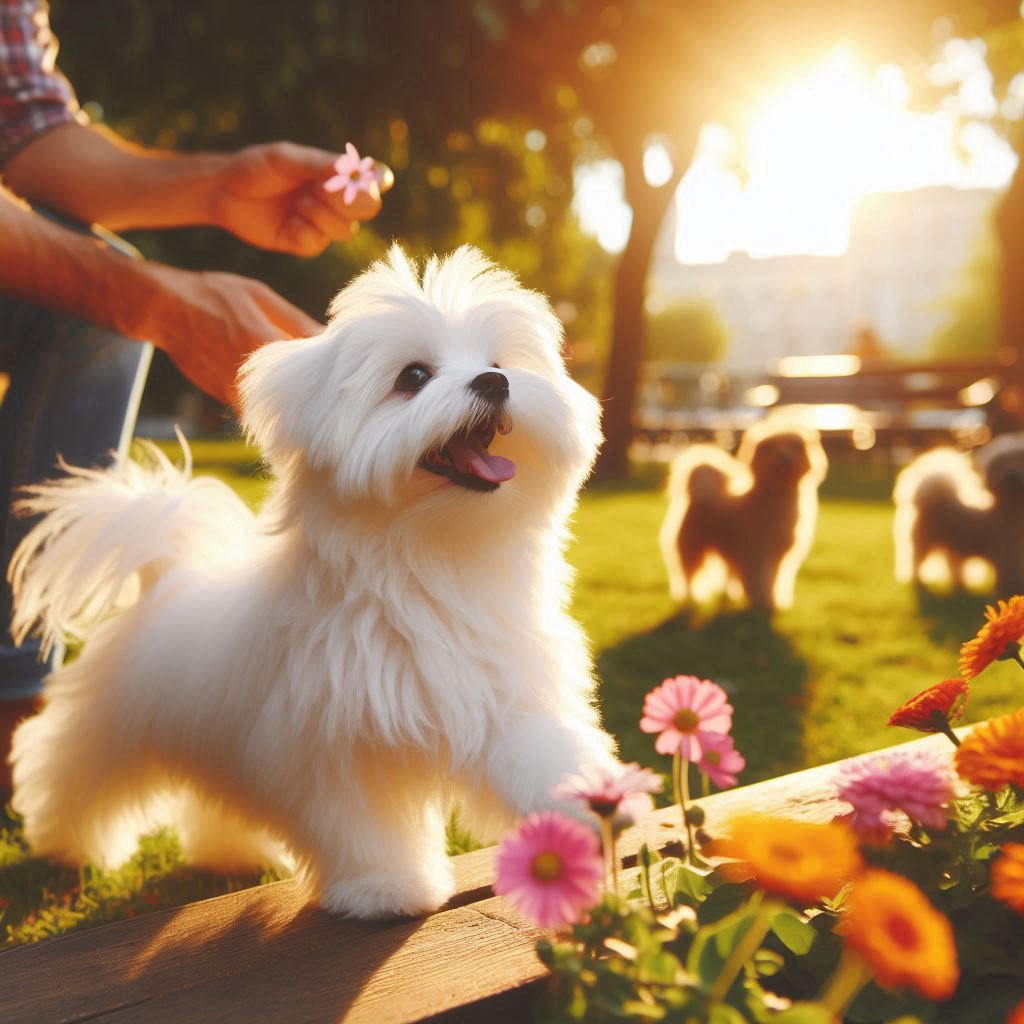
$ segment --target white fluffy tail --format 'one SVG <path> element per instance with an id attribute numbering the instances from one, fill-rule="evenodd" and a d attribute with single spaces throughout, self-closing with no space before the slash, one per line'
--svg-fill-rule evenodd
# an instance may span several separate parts
<path id="1" fill-rule="evenodd" d="M 185 467 L 179 471 L 155 445 L 144 443 L 147 458 L 145 465 L 120 457 L 109 471 L 62 466 L 68 476 L 24 490 L 27 496 L 14 507 L 19 514 L 44 516 L 16 549 L 7 574 L 14 592 L 13 635 L 17 643 L 35 631 L 42 639 L 45 654 L 56 640 L 83 641 L 104 619 L 135 602 L 140 592 L 173 566 L 206 564 L 234 557 L 252 534 L 256 518 L 228 486 L 212 478 L 191 479 L 191 455 L 183 437 L 179 435 L 185 454 Z"/>

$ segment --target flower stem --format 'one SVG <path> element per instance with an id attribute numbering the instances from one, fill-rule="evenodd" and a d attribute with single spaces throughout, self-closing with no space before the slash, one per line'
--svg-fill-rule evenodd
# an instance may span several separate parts
<path id="1" fill-rule="evenodd" d="M 651 879 L 651 867 L 649 850 L 645 843 L 640 852 L 638 859 L 642 887 L 652 911 L 657 913 L 657 907 L 655 904 Z"/>
<path id="2" fill-rule="evenodd" d="M 605 867 L 605 893 L 611 892 L 618 896 L 618 881 L 617 866 L 615 858 L 615 843 L 613 821 L 611 816 L 601 816 L 601 825 L 602 847 L 604 855 Z"/>
<path id="3" fill-rule="evenodd" d="M 819 997 L 820 1001 L 836 1020 L 842 1020 L 846 1010 L 861 989 L 872 978 L 872 973 L 862 959 L 848 948 L 844 948 L 838 966 Z"/>
<path id="4" fill-rule="evenodd" d="M 673 768 L 673 777 L 674 797 L 681 809 L 683 822 L 687 835 L 687 861 L 692 866 L 695 862 L 695 844 L 693 827 L 687 814 L 687 809 L 689 802 L 689 762 L 683 760 L 678 750 L 674 755 Z"/>
<path id="5" fill-rule="evenodd" d="M 940 727 L 940 731 L 952 742 L 955 747 L 959 747 L 962 743 L 951 727 L 948 721 L 944 719 Z"/>
<path id="6" fill-rule="evenodd" d="M 761 905 L 746 931 L 727 959 L 708 996 L 710 1003 L 721 1001 L 727 994 L 745 964 L 757 951 L 771 926 L 771 922 L 778 908 L 774 903 L 768 902 Z"/>

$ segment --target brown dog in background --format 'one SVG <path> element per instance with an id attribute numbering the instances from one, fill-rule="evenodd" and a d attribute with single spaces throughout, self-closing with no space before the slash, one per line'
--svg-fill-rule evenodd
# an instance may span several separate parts
<path id="1" fill-rule="evenodd" d="M 918 457 L 898 475 L 894 491 L 896 510 L 894 529 L 896 576 L 900 581 L 928 585 L 938 582 L 941 562 L 953 587 L 969 588 L 979 577 L 972 575 L 972 561 L 980 559 L 992 566 L 998 595 L 1007 596 L 1024 591 L 1024 432 L 1000 436 L 970 456 L 954 448 L 936 448 Z"/>
<path id="2" fill-rule="evenodd" d="M 817 514 L 817 490 L 827 471 L 827 460 L 817 433 L 788 417 L 770 417 L 745 433 L 736 457 L 713 445 L 694 445 L 684 450 L 672 463 L 669 486 L 669 507 L 659 535 L 673 597 L 686 604 L 703 604 L 720 597 L 745 598 L 751 607 L 771 610 L 791 607 L 796 574 L 812 543 Z"/>

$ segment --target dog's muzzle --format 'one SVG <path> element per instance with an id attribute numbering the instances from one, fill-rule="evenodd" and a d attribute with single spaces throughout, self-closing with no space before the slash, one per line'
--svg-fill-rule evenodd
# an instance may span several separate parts
<path id="1" fill-rule="evenodd" d="M 442 476 L 467 489 L 491 493 L 515 475 L 516 467 L 512 460 L 490 452 L 489 447 L 497 434 L 508 434 L 511 430 L 511 421 L 505 410 L 505 404 L 509 394 L 509 382 L 503 374 L 495 371 L 486 371 L 475 378 L 467 385 L 480 402 L 481 414 L 471 425 L 455 434 L 442 446 L 426 453 L 418 463 L 421 468 L 436 475 Z"/>
<path id="2" fill-rule="evenodd" d="M 498 406 L 509 398 L 509 385 L 508 380 L 502 373 L 495 371 L 488 371 L 480 374 L 471 381 L 468 386 L 475 394 L 493 404 Z"/>

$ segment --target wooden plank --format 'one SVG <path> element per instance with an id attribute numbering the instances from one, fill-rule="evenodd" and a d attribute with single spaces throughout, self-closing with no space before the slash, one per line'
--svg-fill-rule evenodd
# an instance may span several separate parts
<path id="1" fill-rule="evenodd" d="M 425 919 L 362 923 L 333 917 L 308 904 L 293 882 L 280 882 L 85 931 L 0 953 L 0 1020 L 7 1024 L 43 1024 L 90 1021 L 216 1024 L 268 1019 L 276 1024 L 317 1024 L 340 1021 L 386 1024 L 434 1019 L 496 1021 L 499 1006 L 508 1006 L 511 1020 L 522 1010 L 522 987 L 536 984 L 545 972 L 533 952 L 538 930 L 503 901 L 490 895 L 494 851 L 484 850 L 454 858 L 458 892 L 447 909 Z M 829 820 L 842 807 L 830 794 L 830 782 L 842 761 L 696 801 L 705 809 L 708 830 L 720 833 L 730 817 L 749 810 L 815 820 Z M 618 853 L 629 863 L 644 842 L 659 850 L 679 836 L 679 808 L 658 811 L 622 836 Z M 942 736 L 914 741 L 920 746 L 949 744 Z"/>

